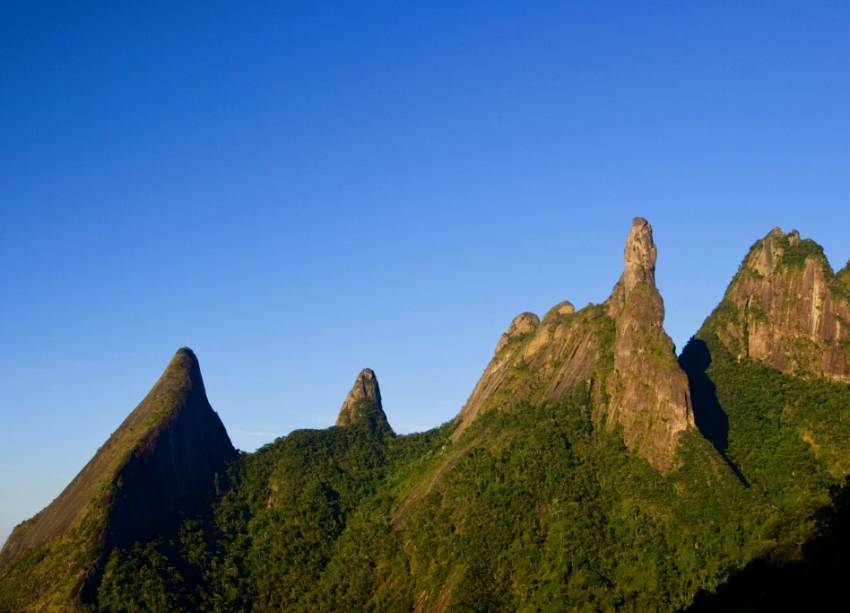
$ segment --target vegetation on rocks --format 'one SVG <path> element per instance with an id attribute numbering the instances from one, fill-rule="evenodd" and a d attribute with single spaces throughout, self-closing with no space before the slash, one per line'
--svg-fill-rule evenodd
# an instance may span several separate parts
<path id="1" fill-rule="evenodd" d="M 119 427 L 121 464 L 96 472 L 97 493 L 88 496 L 70 528 L 19 549 L 15 543 L 57 510 L 51 507 L 19 528 L 0 568 L 0 611 L 39 610 L 166 611 L 399 611 L 710 610 L 738 605 L 767 610 L 783 601 L 765 596 L 765 587 L 813 589 L 846 554 L 832 543 L 850 543 L 846 478 L 850 471 L 850 385 L 824 366 L 825 347 L 846 339 L 800 334 L 805 325 L 782 318 L 767 294 L 786 288 L 782 313 L 796 312 L 829 289 L 812 280 L 825 269 L 808 265 L 819 252 L 797 236 L 773 232 L 753 247 L 725 297 L 677 359 L 662 326 L 663 303 L 654 285 L 655 248 L 647 222 L 636 219 L 626 248 L 624 273 L 607 302 L 575 311 L 570 303 L 557 304 L 542 320 L 526 312 L 515 319 L 458 418 L 422 434 L 396 435 L 388 423 L 374 371 L 362 370 L 341 408 L 337 425 L 324 430 L 297 430 L 249 454 L 234 452 L 228 441 L 211 456 L 199 452 L 221 426 L 206 401 L 194 356 L 182 355 L 126 423 L 145 423 L 143 434 Z M 128 515 L 119 498 L 137 502 L 150 495 L 171 513 Z M 812 344 L 798 351 L 794 369 L 774 360 L 789 342 Z M 203 487 L 163 475 L 180 474 L 186 456 Z M 829 307 L 822 312 L 841 315 L 841 301 L 831 293 Z M 157 492 L 179 493 L 179 504 Z M 822 279 L 839 284 L 842 273 Z"/>

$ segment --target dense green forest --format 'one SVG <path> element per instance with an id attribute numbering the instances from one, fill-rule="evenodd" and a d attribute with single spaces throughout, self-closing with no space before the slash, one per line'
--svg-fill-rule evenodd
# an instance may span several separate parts
<path id="1" fill-rule="evenodd" d="M 815 244 L 775 229 L 753 246 L 719 306 L 677 357 L 663 330 L 663 303 L 654 283 L 655 248 L 647 221 L 636 218 L 627 241 L 625 271 L 608 301 L 577 310 L 562 301 L 542 319 L 524 312 L 512 321 L 462 412 L 452 421 L 422 434 L 395 435 L 383 409 L 375 372 L 364 368 L 342 406 L 337 425 L 323 430 L 297 430 L 251 453 L 237 453 L 207 399 L 195 353 L 181 348 L 152 390 L 53 504 L 17 528 L 0 554 L 0 611 L 34 610 L 171 611 L 585 611 L 770 610 L 827 601 L 835 592 L 850 540 L 850 393 L 846 330 L 850 330 L 850 304 L 844 302 L 846 269 L 835 274 Z"/>
<path id="2" fill-rule="evenodd" d="M 682 360 L 692 379 L 701 375 L 712 387 L 694 405 L 725 413 L 728 429 L 716 452 L 705 437 L 690 432 L 681 449 L 682 466 L 665 477 L 623 448 L 621 434 L 595 429 L 588 390 L 577 390 L 560 401 L 487 413 L 458 442 L 449 442 L 450 425 L 417 435 L 385 436 L 362 423 L 350 428 L 295 432 L 251 454 L 244 454 L 228 468 L 210 514 L 186 519 L 175 535 L 111 552 L 97 599 L 102 610 L 200 608 L 206 610 L 410 610 L 411 605 L 462 610 L 559 610 L 568 602 L 571 609 L 675 610 L 688 606 L 700 590 L 711 592 L 753 559 L 793 559 L 818 528 L 818 513 L 830 507 L 829 488 L 840 482 L 850 444 L 850 390 L 846 385 L 782 374 L 752 361 L 734 360 L 709 333 L 686 348 Z"/>

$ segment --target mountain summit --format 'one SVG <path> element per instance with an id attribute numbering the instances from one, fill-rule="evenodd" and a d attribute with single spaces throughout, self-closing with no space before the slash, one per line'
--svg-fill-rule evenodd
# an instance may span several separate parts
<path id="1" fill-rule="evenodd" d="M 679 434 L 694 425 L 686 375 L 678 365 L 672 342 L 663 329 L 664 308 L 662 299 L 655 285 L 656 248 L 649 223 L 644 218 L 635 218 L 626 241 L 623 272 L 607 301 L 601 305 L 590 305 L 576 312 L 572 304 L 566 300 L 552 308 L 541 321 L 535 314 L 526 312 L 516 317 L 497 345 L 495 354 L 458 417 L 452 438 L 457 441 L 479 416 L 493 408 L 504 409 L 520 400 L 532 405 L 559 399 L 582 383 L 594 397 L 594 416 L 596 423 L 610 429 L 622 426 L 625 445 L 638 453 L 658 469 L 665 471 L 674 466 Z"/>
<path id="2" fill-rule="evenodd" d="M 98 580 L 106 557 L 111 549 L 146 539 L 174 527 L 182 514 L 196 512 L 208 502 L 216 472 L 237 455 L 221 421 L 208 402 L 197 358 L 189 348 L 178 351 L 151 390 L 58 497 L 37 515 L 15 528 L 0 554 L 0 567 L 6 567 L 40 549 L 51 553 L 45 560 L 56 563 L 64 560 L 69 565 L 59 573 L 51 566 L 43 567 L 36 563 L 35 571 L 39 576 L 40 603 L 47 608 L 52 600 L 82 592 Z"/>
<path id="3" fill-rule="evenodd" d="M 776 228 L 752 247 L 721 302 L 677 358 L 663 326 L 665 308 L 654 278 L 658 253 L 648 221 L 635 217 L 626 238 L 622 270 L 607 300 L 578 309 L 564 299 L 541 316 L 526 311 L 516 316 L 499 339 L 489 364 L 456 419 L 425 432 L 395 436 L 385 416 L 377 376 L 369 368 L 359 372 L 332 428 L 294 430 L 251 453 L 236 453 L 207 398 L 197 359 L 189 349 L 180 349 L 150 392 L 53 503 L 16 528 L 0 555 L 0 611 L 280 611 L 617 610 L 679 611 L 696 603 L 717 611 L 713 597 L 760 610 L 765 593 L 778 605 L 824 608 L 841 598 L 844 545 L 850 513 L 850 375 L 850 269 L 834 274 L 818 245 Z M 737 581 L 721 586 L 738 569 L 746 569 Z"/>
<path id="4" fill-rule="evenodd" d="M 727 290 L 720 308 L 712 320 L 718 336 L 729 351 L 740 359 L 747 357 L 787 373 L 800 373 L 850 381 L 850 283 L 850 265 L 834 275 L 820 245 L 810 239 L 802 239 L 796 230 L 786 234 L 779 228 L 775 228 L 754 244 Z"/>
<path id="5" fill-rule="evenodd" d="M 359 373 L 352 388 L 346 398 L 340 410 L 336 423 L 337 427 L 347 427 L 362 423 L 367 424 L 371 431 L 392 434 L 392 430 L 383 410 L 380 390 L 377 378 L 373 370 L 366 368 Z"/>
<path id="6" fill-rule="evenodd" d="M 672 341 L 663 329 L 664 307 L 662 298 L 655 284 L 655 268 L 657 253 L 650 224 L 644 218 L 635 218 L 626 243 L 624 261 L 624 271 L 607 302 L 609 315 L 615 320 L 614 357 L 613 375 L 607 383 L 611 400 L 608 407 L 607 426 L 622 425 L 626 446 L 637 451 L 657 467 L 666 469 L 673 465 L 679 434 L 695 426 L 687 377 L 678 364 Z"/>

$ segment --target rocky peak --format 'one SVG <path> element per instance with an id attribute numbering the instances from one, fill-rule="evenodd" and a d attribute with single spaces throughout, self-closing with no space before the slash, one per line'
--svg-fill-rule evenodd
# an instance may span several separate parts
<path id="1" fill-rule="evenodd" d="M 624 255 L 624 270 L 621 281 L 626 292 L 630 291 L 640 283 L 645 283 L 655 287 L 655 268 L 657 256 L 657 252 L 652 233 L 652 228 L 646 219 L 637 216 L 633 221 L 626 243 Z"/>
<path id="2" fill-rule="evenodd" d="M 636 451 L 659 470 L 668 470 L 674 466 L 679 434 L 695 426 L 687 378 L 679 366 L 672 342 L 663 329 L 664 310 L 663 301 L 655 285 L 655 268 L 657 253 L 650 224 L 644 218 L 635 218 L 626 241 L 623 272 L 608 301 L 608 314 L 615 321 L 614 354 L 614 371 L 607 384 L 610 400 L 604 420 L 609 427 L 622 426 L 626 447 Z"/>
<path id="3" fill-rule="evenodd" d="M 602 331 L 608 322 L 603 309 L 598 306 L 590 306 L 577 312 L 570 302 L 564 301 L 550 309 L 542 323 L 534 313 L 525 312 L 515 317 L 497 345 L 493 356 L 457 418 L 457 424 L 451 438 L 457 441 L 479 416 L 490 410 L 508 408 L 518 401 L 532 403 L 558 399 L 578 384 L 591 380 L 600 361 Z"/>
<path id="4" fill-rule="evenodd" d="M 92 549 L 90 567 L 74 567 L 75 575 L 51 577 L 51 581 L 77 587 L 84 594 L 96 586 L 105 557 L 111 548 L 125 546 L 176 527 L 181 514 L 195 512 L 205 503 L 212 490 L 215 476 L 236 453 L 221 421 L 208 402 L 197 358 L 189 348 L 177 352 L 147 396 L 130 414 L 74 479 L 54 501 L 35 516 L 15 529 L 0 554 L 0 566 L 15 560 L 23 553 L 65 539 L 80 539 L 80 551 Z"/>
<path id="5" fill-rule="evenodd" d="M 633 221 L 626 242 L 624 253 L 624 267 L 622 275 L 615 285 L 607 302 L 610 314 L 615 317 L 620 315 L 627 301 L 636 293 L 640 293 L 642 300 L 651 304 L 652 308 L 650 324 L 659 325 L 663 322 L 663 302 L 655 284 L 655 268 L 657 257 L 657 250 L 653 238 L 652 227 L 644 218 L 636 217 Z"/>
<path id="6" fill-rule="evenodd" d="M 753 245 L 725 294 L 724 307 L 711 320 L 721 341 L 736 357 L 756 359 L 778 370 L 842 379 L 850 379 L 850 356 L 847 349 L 850 336 L 850 276 L 845 269 L 834 275 L 820 245 L 809 239 L 802 239 L 796 229 L 786 235 L 780 228 L 775 228 Z"/>
<path id="7" fill-rule="evenodd" d="M 381 396 L 377 378 L 373 370 L 366 368 L 361 371 L 357 377 L 340 410 L 336 424 L 340 427 L 346 427 L 364 422 L 368 423 L 371 429 L 376 432 L 393 433 L 383 412 Z"/>
<path id="8" fill-rule="evenodd" d="M 566 300 L 548 311 L 542 322 L 533 313 L 523 313 L 516 317 L 500 340 L 495 353 L 460 414 L 452 439 L 458 439 L 477 417 L 489 410 L 507 408 L 519 401 L 531 404 L 560 398 L 582 383 L 592 390 L 595 421 L 610 428 L 622 427 L 626 444 L 662 471 L 674 466 L 679 434 L 694 425 L 686 376 L 679 366 L 670 340 L 663 330 L 663 301 L 655 286 L 655 268 L 657 253 L 649 222 L 637 217 L 633 222 L 626 242 L 623 272 L 607 302 L 601 305 L 590 305 L 578 311 Z"/>

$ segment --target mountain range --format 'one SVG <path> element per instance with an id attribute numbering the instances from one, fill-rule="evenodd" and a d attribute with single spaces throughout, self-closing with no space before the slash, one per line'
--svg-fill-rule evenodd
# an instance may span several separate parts
<path id="1" fill-rule="evenodd" d="M 751 246 L 721 300 L 678 356 L 664 328 L 664 302 L 654 280 L 657 252 L 650 223 L 636 217 L 627 236 L 622 273 L 605 301 L 578 309 L 565 299 L 542 316 L 521 312 L 498 340 L 491 360 L 456 418 L 427 432 L 398 436 L 385 413 L 375 372 L 360 371 L 334 425 L 322 430 L 296 430 L 251 453 L 237 452 L 207 397 L 197 356 L 187 347 L 178 351 L 151 390 L 52 504 L 16 527 L 0 553 L 0 611 L 149 610 L 275 611 L 698 610 L 810 608 L 839 589 L 850 496 L 845 488 L 850 459 L 850 265 L 835 273 L 817 242 L 775 228 Z"/>

